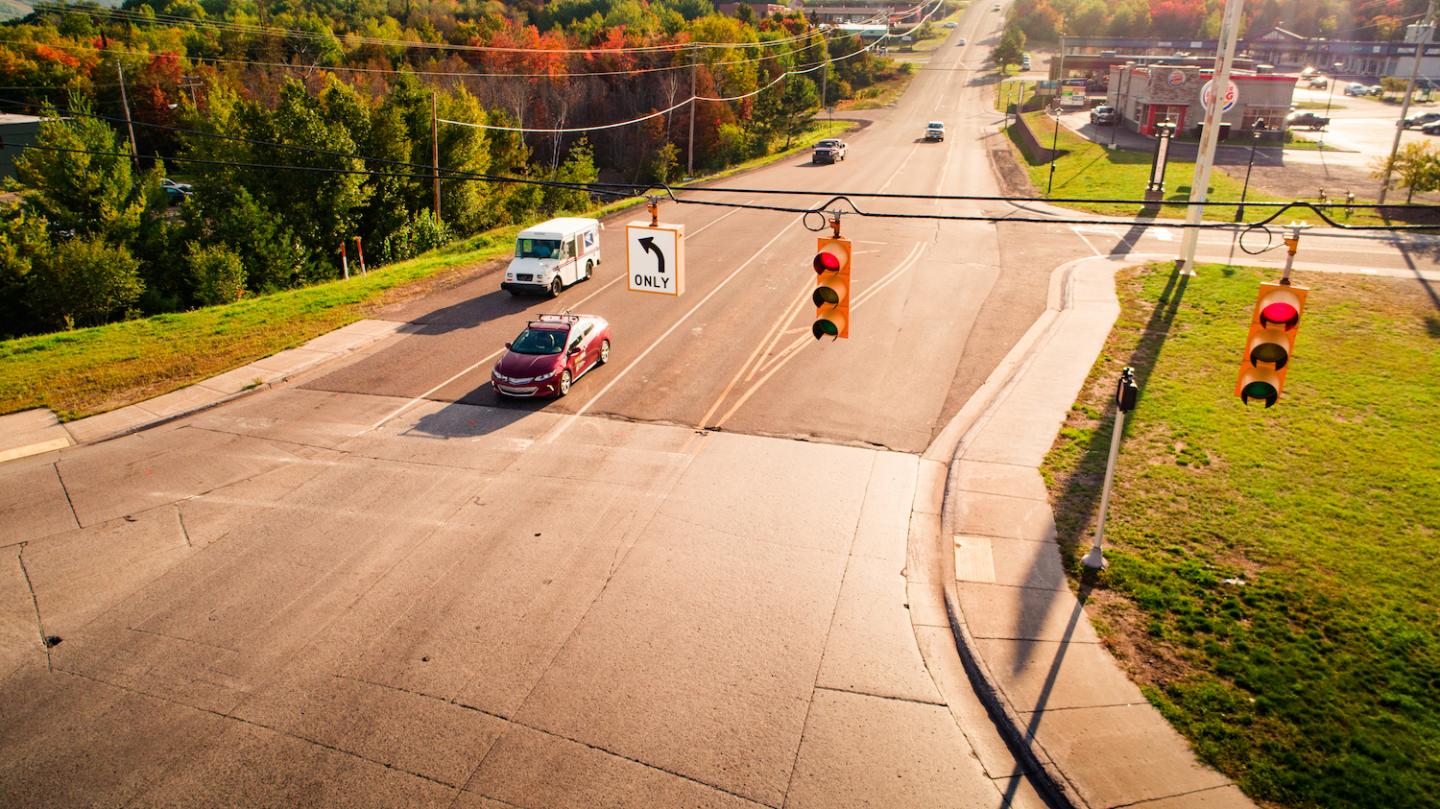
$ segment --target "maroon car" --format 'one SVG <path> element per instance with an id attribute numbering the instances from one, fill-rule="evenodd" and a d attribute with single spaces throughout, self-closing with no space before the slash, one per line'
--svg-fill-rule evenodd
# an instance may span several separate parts
<path id="1" fill-rule="evenodd" d="M 507 351 L 492 370 L 492 383 L 497 392 L 511 397 L 565 396 L 572 384 L 590 370 L 608 361 L 611 343 L 610 325 L 603 318 L 592 315 L 563 315 L 542 315 L 531 321 L 515 340 L 506 344 Z"/>

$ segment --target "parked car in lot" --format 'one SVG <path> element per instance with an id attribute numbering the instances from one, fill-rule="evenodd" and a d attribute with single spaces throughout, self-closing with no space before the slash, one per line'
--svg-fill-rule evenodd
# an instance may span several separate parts
<path id="1" fill-rule="evenodd" d="M 1371 85 L 1366 88 L 1366 95 L 1377 97 L 1383 96 L 1384 91 L 1383 87 L 1380 85 Z"/>
<path id="2" fill-rule="evenodd" d="M 559 397 L 567 394 L 572 384 L 586 373 L 608 361 L 611 342 L 611 329 L 606 319 L 593 315 L 559 314 L 555 315 L 542 315 L 531 321 L 514 341 L 504 344 L 507 350 L 492 371 L 492 384 L 498 393 L 512 397 Z"/>
<path id="3" fill-rule="evenodd" d="M 949 21 L 944 24 L 944 28 L 951 29 L 958 27 L 958 23 L 954 21 Z"/>
<path id="4" fill-rule="evenodd" d="M 1440 120 L 1425 124 L 1420 127 L 1420 131 L 1424 134 L 1429 135 L 1440 135 Z"/>
<path id="5" fill-rule="evenodd" d="M 1314 75 L 1309 77 L 1306 83 L 1310 89 L 1326 89 L 1328 86 L 1328 80 L 1322 75 Z"/>
<path id="6" fill-rule="evenodd" d="M 1440 112 L 1427 112 L 1408 117 L 1404 119 L 1404 128 L 1411 129 L 1424 127 L 1425 125 L 1440 121 Z"/>
<path id="7" fill-rule="evenodd" d="M 160 183 L 161 189 L 165 192 L 167 199 L 171 205 L 177 204 L 193 193 L 193 187 L 189 184 L 175 181 L 168 178 L 163 178 Z"/>
<path id="8" fill-rule="evenodd" d="M 924 139 L 927 141 L 943 141 L 945 136 L 945 126 L 943 122 L 937 121 L 932 121 L 927 123 Z"/>
<path id="9" fill-rule="evenodd" d="M 1099 125 L 1112 125 L 1116 123 L 1118 119 L 1118 111 L 1112 106 L 1104 105 L 1093 108 L 1090 113 L 1090 120 L 1092 124 Z"/>
<path id="10" fill-rule="evenodd" d="M 1353 82 L 1348 84 L 1344 87 L 1343 92 L 1346 96 L 1363 96 L 1368 94 L 1368 87 L 1362 84 Z"/>
<path id="11" fill-rule="evenodd" d="M 1289 114 L 1286 119 L 1286 126 L 1291 129 L 1300 128 L 1307 128 L 1313 130 L 1325 129 L 1330 124 L 1330 118 L 1308 111 L 1297 111 Z"/>
<path id="12" fill-rule="evenodd" d="M 812 153 L 812 162 L 818 164 L 832 164 L 836 162 L 845 160 L 848 148 L 844 141 L 839 139 L 823 139 L 816 144 Z"/>

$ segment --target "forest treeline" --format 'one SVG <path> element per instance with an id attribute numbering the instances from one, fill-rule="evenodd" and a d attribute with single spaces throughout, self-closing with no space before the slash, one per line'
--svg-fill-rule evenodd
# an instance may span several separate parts
<path id="1" fill-rule="evenodd" d="M 1054 42 L 1062 32 L 1069 36 L 1094 37 L 1215 38 L 1218 34 L 1225 0 L 1016 0 L 1009 12 L 1009 21 L 1030 39 Z M 1249 0 L 1244 4 L 1242 34 L 1262 34 L 1278 26 L 1303 36 L 1372 41 L 1402 40 L 1406 24 L 1419 23 L 1425 12 L 1428 0 Z"/>
<path id="2" fill-rule="evenodd" d="M 460 236 L 592 204 L 588 194 L 571 188 L 485 181 L 495 175 L 583 184 L 601 179 L 634 184 L 674 181 L 692 164 L 697 171 L 722 168 L 785 147 L 823 105 L 849 98 L 898 71 L 872 44 L 819 25 L 799 12 L 757 19 L 745 5 L 736 17 L 718 15 L 708 0 L 565 0 L 543 3 L 454 2 L 450 0 L 132 0 L 117 10 L 83 5 L 49 6 L 0 28 L 0 112 L 42 115 L 38 144 L 21 152 L 7 145 L 16 172 L 0 225 L 0 336 L 19 335 L 219 303 L 338 277 L 340 244 L 360 235 L 370 264 L 401 260 Z M 443 178 L 439 219 L 433 215 L 432 159 L 436 148 Z M 161 186 L 166 177 L 190 184 L 188 196 Z M 943 15 L 945 0 L 926 8 Z"/>

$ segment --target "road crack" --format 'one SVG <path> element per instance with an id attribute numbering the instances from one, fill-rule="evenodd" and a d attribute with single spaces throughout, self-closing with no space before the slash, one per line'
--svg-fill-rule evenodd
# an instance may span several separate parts
<path id="1" fill-rule="evenodd" d="M 37 596 L 23 558 L 23 552 L 28 543 L 20 542 L 16 557 L 23 578 L 32 601 L 41 646 L 46 658 L 48 672 L 54 672 L 53 662 L 50 649 L 59 639 L 48 636 L 45 630 Z"/>

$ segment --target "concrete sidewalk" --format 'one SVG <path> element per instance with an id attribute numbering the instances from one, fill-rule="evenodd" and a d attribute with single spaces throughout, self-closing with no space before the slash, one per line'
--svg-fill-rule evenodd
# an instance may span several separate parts
<path id="1" fill-rule="evenodd" d="M 93 416 L 62 424 L 50 410 L 43 408 L 0 416 L 0 463 L 84 443 L 94 442 L 127 434 L 226 402 L 257 390 L 265 389 L 294 375 L 403 330 L 408 324 L 377 320 L 361 320 L 311 340 L 301 346 L 281 352 L 195 384 L 149 400 Z"/>
<path id="2" fill-rule="evenodd" d="M 946 597 L 956 643 L 973 685 L 1011 745 L 1034 769 L 1048 774 L 1051 802 L 1078 807 L 1250 807 L 1254 805 L 1226 777 L 1199 763 L 1189 746 L 1130 681 L 1102 645 L 1066 575 L 1056 541 L 1054 519 L 1039 468 L 1103 345 L 1119 312 L 1113 281 L 1115 271 L 1136 261 L 1095 256 L 1065 264 L 1053 273 L 1047 310 L 927 452 L 926 459 L 950 464 L 939 530 L 943 561 L 954 565 Z"/>

